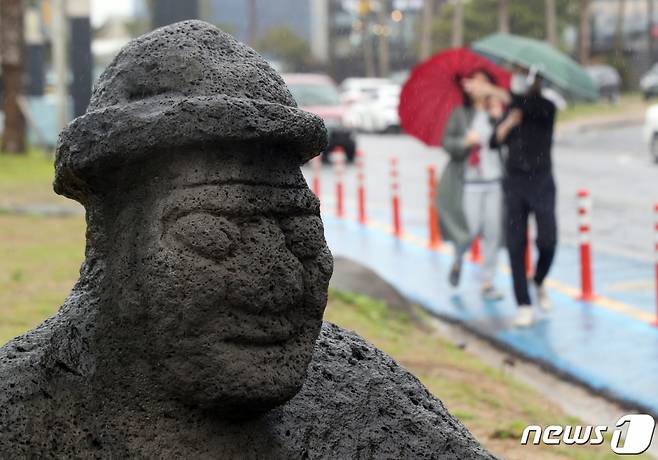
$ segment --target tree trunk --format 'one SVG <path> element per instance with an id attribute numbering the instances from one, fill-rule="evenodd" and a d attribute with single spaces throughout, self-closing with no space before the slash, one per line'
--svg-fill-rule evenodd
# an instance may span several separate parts
<path id="1" fill-rule="evenodd" d="M 464 5 L 463 0 L 453 0 L 454 9 L 453 18 L 452 41 L 452 47 L 459 47 L 463 46 L 464 42 Z"/>
<path id="2" fill-rule="evenodd" d="M 558 47 L 557 21 L 556 12 L 556 4 L 555 0 L 545 0 L 546 31 L 546 38 L 549 43 L 554 47 Z"/>
<path id="3" fill-rule="evenodd" d="M 432 50 L 432 30 L 434 14 L 435 0 L 424 0 L 423 7 L 423 12 L 421 28 L 421 32 L 419 54 L 419 60 L 424 60 L 430 57 Z"/>
<path id="4" fill-rule="evenodd" d="M 510 33 L 510 23 L 509 4 L 509 0 L 499 0 L 498 9 L 498 33 Z"/>
<path id="5" fill-rule="evenodd" d="M 626 0 L 618 0 L 618 8 L 616 21 L 614 50 L 617 57 L 622 56 L 624 49 L 624 28 L 625 20 L 626 4 Z"/>
<path id="6" fill-rule="evenodd" d="M 0 151 L 11 153 L 24 153 L 26 149 L 26 122 L 20 107 L 19 99 L 23 93 L 24 50 L 23 13 L 22 0 L 0 0 L 0 51 L 2 62 L 2 85 L 4 89 L 4 98 L 3 109 L 5 117 L 4 126 L 4 133 L 0 147 Z"/>
<path id="7" fill-rule="evenodd" d="M 654 20 L 653 22 L 654 9 L 653 0 L 647 0 L 648 22 L 648 45 L 649 65 L 653 65 L 654 61 L 655 47 L 654 30 Z"/>
<path id="8" fill-rule="evenodd" d="M 579 50 L 578 54 L 579 62 L 583 65 L 589 64 L 590 58 L 590 46 L 591 42 L 590 25 L 590 0 L 580 0 L 579 36 Z"/>
<path id="9" fill-rule="evenodd" d="M 390 30 L 386 25 L 389 13 L 386 0 L 380 0 L 380 6 L 378 14 L 378 21 L 381 27 L 378 43 L 379 71 L 380 76 L 384 78 L 388 77 L 390 70 L 389 37 Z"/>

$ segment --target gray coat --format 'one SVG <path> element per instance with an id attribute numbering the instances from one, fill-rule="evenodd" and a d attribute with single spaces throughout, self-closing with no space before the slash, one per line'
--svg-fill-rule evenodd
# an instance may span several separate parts
<path id="1" fill-rule="evenodd" d="M 445 127 L 442 141 L 443 149 L 448 153 L 450 160 L 443 172 L 439 181 L 436 200 L 442 237 L 447 241 L 451 241 L 458 247 L 466 247 L 471 243 L 466 219 L 463 209 L 463 198 L 465 163 L 468 158 L 471 149 L 464 144 L 464 137 L 473 119 L 474 113 L 473 109 L 461 106 L 453 111 Z"/>

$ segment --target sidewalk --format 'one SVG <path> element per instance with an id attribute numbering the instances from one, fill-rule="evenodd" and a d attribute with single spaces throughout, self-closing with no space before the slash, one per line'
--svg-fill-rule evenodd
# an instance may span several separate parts
<path id="1" fill-rule="evenodd" d="M 605 396 L 654 415 L 658 415 L 658 328 L 652 325 L 655 315 L 653 268 L 652 264 L 594 253 L 595 290 L 599 296 L 595 302 L 588 304 L 576 300 L 578 280 L 577 247 L 561 245 L 548 284 L 554 307 L 551 313 L 542 315 L 537 308 L 538 320 L 531 329 L 515 329 L 511 325 L 515 310 L 508 270 L 503 266 L 506 258 L 501 252 L 501 269 L 496 283 L 508 295 L 503 302 L 485 304 L 479 296 L 478 283 L 479 265 L 465 263 L 461 286 L 455 290 L 446 283 L 451 257 L 447 250 L 431 251 L 425 247 L 425 229 L 410 227 L 401 241 L 393 238 L 384 226 L 374 223 L 364 227 L 351 220 L 339 220 L 329 213 L 323 213 L 327 241 L 334 255 L 352 258 L 374 270 L 411 300 L 440 317 L 457 323 L 508 350 L 536 362 Z"/>

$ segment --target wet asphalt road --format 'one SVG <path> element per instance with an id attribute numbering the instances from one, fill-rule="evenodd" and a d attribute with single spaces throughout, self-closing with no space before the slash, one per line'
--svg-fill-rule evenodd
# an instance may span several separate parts
<path id="1" fill-rule="evenodd" d="M 554 149 L 554 169 L 558 186 L 558 215 L 561 241 L 577 242 L 576 193 L 579 188 L 588 188 L 592 196 L 594 209 L 592 239 L 595 250 L 627 255 L 645 260 L 653 260 L 654 224 L 653 204 L 658 202 L 658 165 L 652 162 L 641 137 L 641 126 L 627 126 L 586 132 L 562 132 L 557 137 Z M 395 156 L 399 159 L 400 194 L 403 224 L 407 229 L 413 228 L 422 231 L 427 227 L 427 165 L 434 164 L 440 173 L 446 162 L 446 155 L 437 148 L 429 148 L 412 138 L 402 135 L 359 135 L 359 146 L 365 154 L 365 178 L 369 218 L 390 224 L 390 159 Z M 335 176 L 333 168 L 324 166 L 321 170 L 321 193 L 324 210 L 331 213 L 335 208 Z M 346 213 L 351 219 L 356 217 L 356 168 L 350 166 L 345 169 L 344 180 Z M 304 171 L 310 184 L 312 167 L 306 166 Z"/>

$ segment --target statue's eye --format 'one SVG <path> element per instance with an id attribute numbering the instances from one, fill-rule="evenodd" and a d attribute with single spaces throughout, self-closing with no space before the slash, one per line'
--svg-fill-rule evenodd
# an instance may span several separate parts
<path id="1" fill-rule="evenodd" d="M 227 219 L 219 216 L 202 212 L 194 212 L 178 218 L 168 230 L 175 240 L 202 256 L 216 260 L 220 260 L 228 255 L 233 249 L 239 236 L 239 230 L 237 226 Z"/>
<path id="2" fill-rule="evenodd" d="M 325 246 L 325 242 L 322 222 L 319 216 L 309 215 L 307 216 L 298 216 L 281 219 L 280 224 L 284 232 L 286 239 L 286 245 L 292 253 L 301 259 L 315 257 L 322 251 Z"/>

